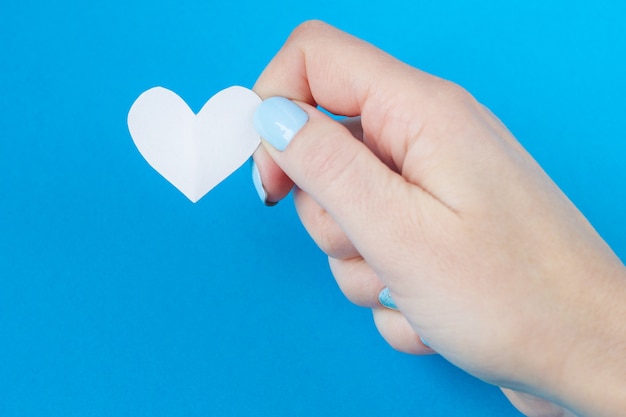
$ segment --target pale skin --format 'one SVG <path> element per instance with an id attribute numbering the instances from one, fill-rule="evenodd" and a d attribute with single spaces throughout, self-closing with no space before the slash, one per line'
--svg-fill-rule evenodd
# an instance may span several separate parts
<path id="1" fill-rule="evenodd" d="M 588 222 L 505 127 L 491 112 L 459 86 L 412 68 L 368 44 L 321 22 L 308 22 L 297 28 L 262 74 L 253 89 L 263 98 L 282 96 L 295 101 L 309 115 L 309 120 L 282 153 L 265 142 L 254 155 L 270 203 L 281 200 L 293 187 L 297 211 L 308 232 L 328 257 L 333 275 L 346 297 L 357 305 L 371 308 L 378 331 L 394 349 L 418 355 L 437 352 L 455 365 L 485 381 L 502 387 L 509 400 L 528 417 L 616 417 L 626 411 L 626 268 Z M 387 286 L 400 311 L 386 309 L 378 303 L 377 294 Z M 338 115 L 360 117 L 341 124 L 315 109 L 317 104 Z"/>

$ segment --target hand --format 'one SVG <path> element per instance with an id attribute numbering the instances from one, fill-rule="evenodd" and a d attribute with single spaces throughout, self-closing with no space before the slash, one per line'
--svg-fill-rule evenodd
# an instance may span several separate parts
<path id="1" fill-rule="evenodd" d="M 528 416 L 567 416 L 566 408 L 579 415 L 614 416 L 626 408 L 626 328 L 621 324 L 626 316 L 626 284 L 624 266 L 573 205 L 495 116 L 460 87 L 405 65 L 377 49 L 320 22 L 308 22 L 297 29 L 258 80 L 254 90 L 263 98 L 281 96 L 295 101 L 275 97 L 262 103 L 254 120 L 265 142 L 254 156 L 265 201 L 277 202 L 296 184 L 295 203 L 304 226 L 328 257 L 332 272 L 345 295 L 356 304 L 371 307 L 380 333 L 395 349 L 416 354 L 437 352 L 454 364 L 485 381 L 504 387 L 509 398 Z M 378 292 L 387 286 L 400 311 L 383 308 L 377 301 Z M 316 104 L 337 115 L 360 116 L 344 126 L 315 109 Z"/>

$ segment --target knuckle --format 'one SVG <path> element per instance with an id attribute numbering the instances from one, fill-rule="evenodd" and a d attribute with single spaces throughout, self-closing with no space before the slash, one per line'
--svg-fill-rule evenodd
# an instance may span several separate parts
<path id="1" fill-rule="evenodd" d="M 430 353 L 428 348 L 424 347 L 419 340 L 419 336 L 410 328 L 401 313 L 381 308 L 377 308 L 373 310 L 375 324 L 380 334 L 392 348 L 400 352 L 411 354 L 421 354 Z"/>
<path id="2" fill-rule="evenodd" d="M 326 30 L 329 26 L 322 21 L 313 19 L 312 20 L 308 20 L 301 23 L 293 30 L 289 38 L 290 41 L 298 40 L 303 39 L 307 39 L 310 37 L 318 35 L 322 32 Z"/>
<path id="3" fill-rule="evenodd" d="M 372 269 L 365 262 L 362 258 L 357 256 L 346 260 L 341 260 L 334 258 L 329 258 L 329 264 L 338 286 L 347 299 L 358 306 L 374 308 L 380 306 L 378 299 L 378 294 L 384 286 Z"/>
<path id="4" fill-rule="evenodd" d="M 371 280 L 351 279 L 349 278 L 338 284 L 345 297 L 354 304 L 362 307 L 377 308 L 380 306 L 378 299 L 378 294 L 382 289 L 382 284 Z"/>
<path id="5" fill-rule="evenodd" d="M 314 241 L 321 250 L 329 256 L 336 259 L 346 259 L 359 255 L 347 236 L 339 225 L 326 210 L 319 205 L 315 200 L 303 191 L 299 190 L 296 196 L 296 207 L 299 216 L 304 226 Z"/>
<path id="6" fill-rule="evenodd" d="M 317 219 L 313 220 L 317 224 L 316 231 L 316 240 L 318 245 L 324 253 L 334 258 L 341 259 L 345 258 L 351 254 L 352 244 L 339 226 L 326 211 L 320 210 Z"/>
<path id="7" fill-rule="evenodd" d="M 320 228 L 321 232 L 319 240 L 321 249 L 329 256 L 332 256 L 333 258 L 342 259 L 349 255 L 348 252 L 351 252 L 352 245 L 337 223 L 332 219 L 328 213 L 325 214 Z"/>
<path id="8" fill-rule="evenodd" d="M 462 86 L 449 80 L 439 79 L 437 83 L 438 94 L 437 95 L 443 105 L 450 106 L 457 108 L 464 108 L 475 102 L 474 97 Z"/>

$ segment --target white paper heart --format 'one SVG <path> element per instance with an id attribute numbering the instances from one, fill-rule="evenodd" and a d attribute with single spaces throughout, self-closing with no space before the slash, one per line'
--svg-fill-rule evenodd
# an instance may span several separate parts
<path id="1" fill-rule="evenodd" d="M 196 115 L 179 96 L 170 90 L 160 87 L 150 89 L 140 95 L 131 107 L 128 116 L 128 127 L 133 140 L 139 151 L 149 164 L 194 203 L 241 166 L 252 154 L 260 143 L 260 138 L 253 126 L 253 113 L 262 100 L 252 91 L 243 87 L 234 86 L 223 90 L 212 97 Z"/>

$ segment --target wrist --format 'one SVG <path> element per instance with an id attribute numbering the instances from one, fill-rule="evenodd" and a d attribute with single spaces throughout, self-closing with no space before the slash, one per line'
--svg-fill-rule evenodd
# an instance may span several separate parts
<path id="1" fill-rule="evenodd" d="M 578 307 L 564 323 L 563 331 L 568 342 L 557 347 L 552 352 L 556 367 L 548 390 L 552 400 L 568 408 L 581 417 L 611 417 L 622 415 L 626 406 L 626 269 L 618 260 L 609 271 L 603 270 L 601 277 L 594 273 L 593 284 L 587 279 L 587 285 L 575 295 L 573 306 Z"/>

